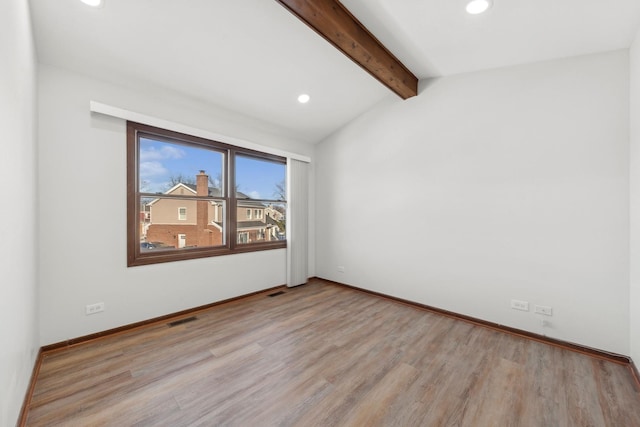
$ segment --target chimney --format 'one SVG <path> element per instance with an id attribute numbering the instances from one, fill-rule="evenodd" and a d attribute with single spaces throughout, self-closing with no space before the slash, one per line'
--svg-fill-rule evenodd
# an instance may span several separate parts
<path id="1" fill-rule="evenodd" d="M 209 202 L 205 200 L 199 200 L 196 202 L 197 212 L 196 224 L 197 240 L 197 245 L 201 247 L 210 245 L 210 234 L 207 229 L 209 218 L 208 210 L 209 208 Z M 209 196 L 208 185 L 208 176 L 203 169 L 196 177 L 196 191 L 198 197 Z"/>
<path id="2" fill-rule="evenodd" d="M 196 177 L 196 187 L 197 196 L 207 196 L 209 195 L 208 186 L 208 174 L 207 176 L 204 170 L 200 170 L 200 172 Z"/>

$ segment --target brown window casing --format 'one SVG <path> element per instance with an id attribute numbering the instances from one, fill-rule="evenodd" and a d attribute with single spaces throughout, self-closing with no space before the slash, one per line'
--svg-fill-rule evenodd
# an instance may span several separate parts
<path id="1" fill-rule="evenodd" d="M 287 248 L 287 240 L 266 241 L 238 244 L 237 239 L 237 223 L 238 201 L 235 189 L 235 159 L 238 154 L 279 163 L 286 165 L 286 158 L 230 145 L 211 140 L 132 122 L 127 122 L 127 266 L 134 266 L 201 258 L 275 249 Z M 225 211 L 224 244 L 217 246 L 196 247 L 179 249 L 167 249 L 142 252 L 140 239 L 141 233 L 141 212 L 148 219 L 149 213 L 141 210 L 141 198 L 146 197 L 154 197 L 154 195 L 140 192 L 139 177 L 139 140 L 141 136 L 164 142 L 181 144 L 223 153 L 225 157 L 225 167 L 223 173 L 223 196 L 210 197 L 190 196 L 192 200 L 208 201 L 223 200 L 226 205 Z M 286 204 L 286 201 L 265 199 L 257 200 L 251 199 L 257 202 Z M 171 198 L 166 196 L 155 195 L 159 198 Z"/>

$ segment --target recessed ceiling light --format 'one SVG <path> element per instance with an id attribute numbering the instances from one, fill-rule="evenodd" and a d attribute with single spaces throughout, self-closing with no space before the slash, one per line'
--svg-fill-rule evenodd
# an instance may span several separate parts
<path id="1" fill-rule="evenodd" d="M 311 97 L 307 94 L 302 94 L 298 96 L 298 102 L 304 104 L 308 102 L 309 102 L 310 98 Z"/>
<path id="2" fill-rule="evenodd" d="M 103 0 L 80 0 L 87 5 L 94 7 L 101 7 L 103 4 Z"/>
<path id="3" fill-rule="evenodd" d="M 466 7 L 466 11 L 470 14 L 479 14 L 484 12 L 491 7 L 491 0 L 471 0 Z"/>

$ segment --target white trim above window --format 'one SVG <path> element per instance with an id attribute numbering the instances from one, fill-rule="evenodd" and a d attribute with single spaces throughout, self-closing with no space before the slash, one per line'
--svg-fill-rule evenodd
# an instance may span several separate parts
<path id="1" fill-rule="evenodd" d="M 221 142 L 234 145 L 243 148 L 258 151 L 265 153 L 297 160 L 302 162 L 311 163 L 310 157 L 265 146 L 241 139 L 208 131 L 136 112 L 116 107 L 95 101 L 91 100 L 88 108 L 92 112 L 109 116 L 156 127 L 172 131 Z"/>

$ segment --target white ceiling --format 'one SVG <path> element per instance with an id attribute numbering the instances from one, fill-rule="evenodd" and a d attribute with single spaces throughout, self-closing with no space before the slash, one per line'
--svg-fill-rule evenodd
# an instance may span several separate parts
<path id="1" fill-rule="evenodd" d="M 285 135 L 305 143 L 317 142 L 384 99 L 393 98 L 403 102 L 273 0 L 107 0 L 103 8 L 93 9 L 76 0 L 30 0 L 39 61 L 117 83 L 168 90 L 241 113 L 251 119 L 278 127 Z M 486 14 L 474 16 L 464 13 L 466 0 L 343 0 L 343 4 L 420 79 L 624 48 L 629 46 L 640 23 L 640 0 L 494 0 L 494 6 Z M 299 105 L 295 98 L 303 92 L 311 94 L 311 103 Z"/>

